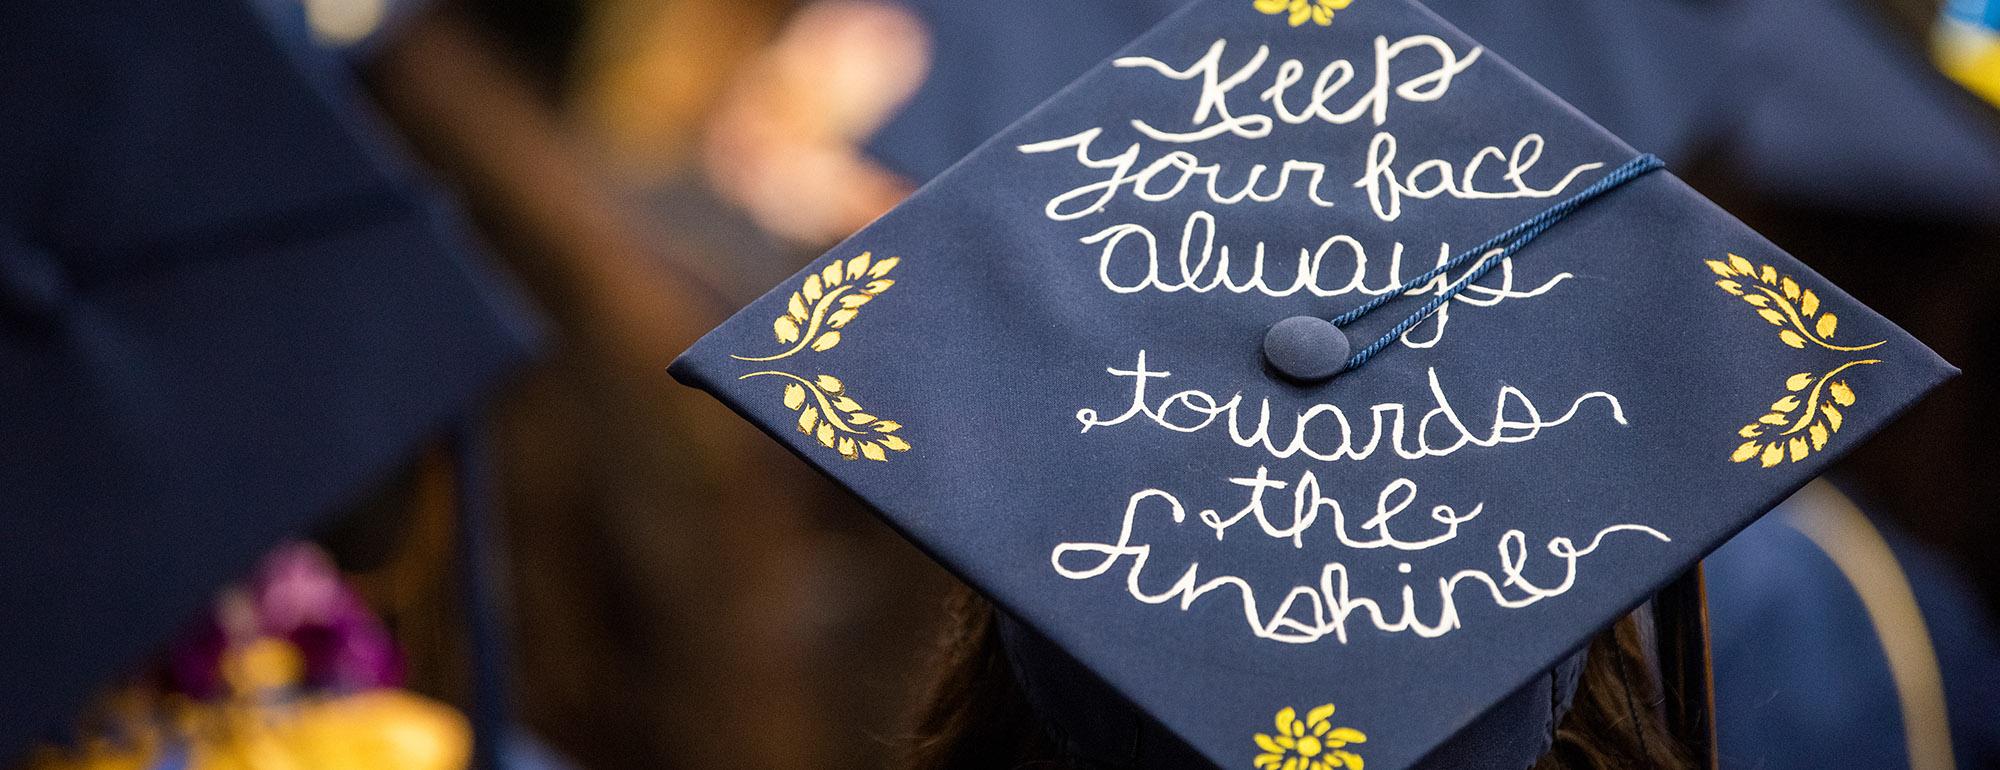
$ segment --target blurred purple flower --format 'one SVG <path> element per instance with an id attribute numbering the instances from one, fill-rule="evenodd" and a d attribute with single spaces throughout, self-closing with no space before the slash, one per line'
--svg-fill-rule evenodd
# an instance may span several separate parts
<path id="1" fill-rule="evenodd" d="M 304 688 L 313 691 L 343 693 L 402 685 L 403 665 L 390 633 L 346 583 L 332 562 L 318 547 L 304 541 L 282 545 L 268 554 L 247 586 L 226 590 L 243 592 L 248 601 L 240 606 L 221 600 L 170 648 L 167 664 L 171 687 L 194 698 L 208 700 L 228 696 L 221 665 L 227 650 L 260 635 L 285 639 L 297 648 L 304 662 Z"/>

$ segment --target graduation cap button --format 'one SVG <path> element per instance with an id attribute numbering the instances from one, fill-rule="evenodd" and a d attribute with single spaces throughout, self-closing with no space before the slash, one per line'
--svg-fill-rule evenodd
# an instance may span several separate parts
<path id="1" fill-rule="evenodd" d="M 1345 369 L 1352 349 L 1351 342 L 1344 331 L 1326 319 L 1309 316 L 1294 316 L 1279 322 L 1268 329 L 1264 339 L 1263 352 L 1271 367 L 1290 379 L 1301 382 L 1313 382 L 1329 378 Z"/>

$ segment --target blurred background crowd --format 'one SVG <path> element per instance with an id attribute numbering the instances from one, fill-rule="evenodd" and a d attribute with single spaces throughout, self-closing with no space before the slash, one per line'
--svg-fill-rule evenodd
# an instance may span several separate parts
<path id="1" fill-rule="evenodd" d="M 403 766 L 462 767 L 468 732 L 498 696 L 509 738 L 491 742 L 515 766 L 861 769 L 885 766 L 903 740 L 952 578 L 842 493 L 711 399 L 666 377 L 666 362 L 722 319 L 888 208 L 949 161 L 1159 17 L 1172 2 L 972 0 L 212 0 L 235 8 L 281 44 L 392 164 L 469 230 L 449 234 L 507 305 L 508 343 L 435 419 L 384 445 L 387 462 L 355 462 L 355 479 L 251 537 L 206 520 L 176 542 L 204 563 L 73 595 L 118 616 L 118 595 L 149 609 L 146 623 L 74 676 L 0 681 L 0 699 L 62 682 L 50 708 L 80 720 L 6 711 L 32 741 L 0 748 L 0 766 L 154 768 L 125 750 L 152 740 L 127 736 L 96 745 L 138 688 L 193 702 L 256 700 L 256 693 L 301 686 L 396 695 L 347 720 L 414 725 Z M 1660 149 L 1681 176 L 1967 372 L 1846 461 L 1833 481 L 1719 555 L 1710 573 L 1724 745 L 1784 742 L 1728 720 L 1734 696 L 1755 710 L 1787 694 L 1809 715 L 1769 729 L 1890 730 L 1906 764 L 1923 766 L 1914 733 L 1945 731 L 1960 767 L 2000 766 L 2000 711 L 1991 711 L 2000 663 L 1990 621 L 2000 609 L 2000 564 L 1990 517 L 2000 495 L 2000 164 L 2000 5 L 1976 0 L 1646 0 L 1722 11 L 1731 49 L 1753 51 L 1722 86 L 1680 98 L 1700 56 L 1634 35 L 1612 1 L 1572 40 L 1535 3 L 1497 3 L 1482 16 L 1562 49 L 1611 49 L 1600 75 L 1637 79 L 1565 87 L 1514 47 L 1467 28 L 1642 149 Z M 32 580 L 98 580 L 4 564 L 9 609 L 43 614 L 1 619 L 0 647 L 22 673 L 72 666 L 21 624 L 72 622 Z M 1882 626 L 1878 582 L 1915 597 L 1948 718 L 1899 700 L 1912 686 Z M 1845 692 L 1807 682 L 1827 665 L 1882 673 L 1891 690 Z M 194 767 L 368 767 L 283 761 L 241 748 Z M 28 389 L 33 346 L 10 337 L 0 385 Z M 478 345 L 445 335 L 440 357 L 411 349 L 411 382 Z M 1885 563 L 1839 553 L 1857 527 L 1895 556 Z M 213 736 L 235 711 L 186 715 L 178 729 Z M 231 153 L 230 142 L 196 135 L 162 154 Z M 18 453 L 41 454 L 30 422 L 6 422 Z M 236 42 L 220 41 L 205 63 L 247 60 Z M 0 52 L 0 85 L 34 61 Z M 354 372 L 333 370 L 314 386 L 339 395 Z M 1839 79 L 1780 82 L 1789 71 L 1845 71 Z M 399 429 L 376 425 L 342 438 L 361 444 Z M 1646 101 L 1645 122 L 1603 104 Z M 1023 19 L 1004 40 L 989 23 L 1011 13 Z M 170 83 L 180 64 L 134 63 Z M 121 24 L 114 12 L 76 24 Z M 321 159 L 290 157 L 303 174 Z M 48 516 L 24 505 L 5 517 Z"/>

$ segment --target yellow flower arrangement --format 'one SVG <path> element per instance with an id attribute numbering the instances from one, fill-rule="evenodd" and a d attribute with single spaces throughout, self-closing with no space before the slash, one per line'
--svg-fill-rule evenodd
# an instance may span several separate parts
<path id="1" fill-rule="evenodd" d="M 1254 5 L 1257 10 L 1268 15 L 1289 14 L 1288 23 L 1293 27 L 1302 26 L 1308 19 L 1320 26 L 1330 26 L 1335 10 L 1346 9 L 1353 0 L 1255 0 Z"/>
<path id="2" fill-rule="evenodd" d="M 1329 720 L 1335 710 L 1334 704 L 1326 704 L 1308 711 L 1302 722 L 1293 708 L 1287 707 L 1278 712 L 1275 719 L 1276 735 L 1255 734 L 1255 742 L 1262 751 L 1254 760 L 1254 765 L 1261 770 L 1363 770 L 1364 764 L 1362 757 L 1346 749 L 1348 745 L 1366 742 L 1366 735 L 1350 727 L 1334 727 Z"/>
<path id="3" fill-rule="evenodd" d="M 152 770 L 163 767 L 183 767 L 189 770 L 371 770 L 465 770 L 470 764 L 472 740 L 469 721 L 451 707 L 402 690 L 378 689 L 332 696 L 296 696 L 305 658 L 291 642 L 264 636 L 225 653 L 221 665 L 232 694 L 228 700 L 201 703 L 179 695 L 164 696 L 133 688 L 117 693 L 106 710 L 116 728 L 109 736 L 95 736 L 73 749 L 44 745 L 31 757 L 24 770 Z"/>

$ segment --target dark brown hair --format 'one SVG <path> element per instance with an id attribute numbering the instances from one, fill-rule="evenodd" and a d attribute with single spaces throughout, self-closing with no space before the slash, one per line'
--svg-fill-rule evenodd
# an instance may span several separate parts
<path id="1" fill-rule="evenodd" d="M 977 594 L 961 585 L 947 601 L 947 620 L 926 676 L 899 767 L 903 770 L 1076 770 L 1061 756 L 1016 683 L 999 640 L 993 606 Z M 1648 768 L 1662 770 L 1693 770 L 1697 765 L 1666 730 L 1659 678 L 1647 652 L 1642 623 L 1630 615 L 1593 639 L 1572 709 L 1558 727 L 1552 749 L 1534 766 L 1534 770 L 1593 770 L 1597 768 Z"/>

